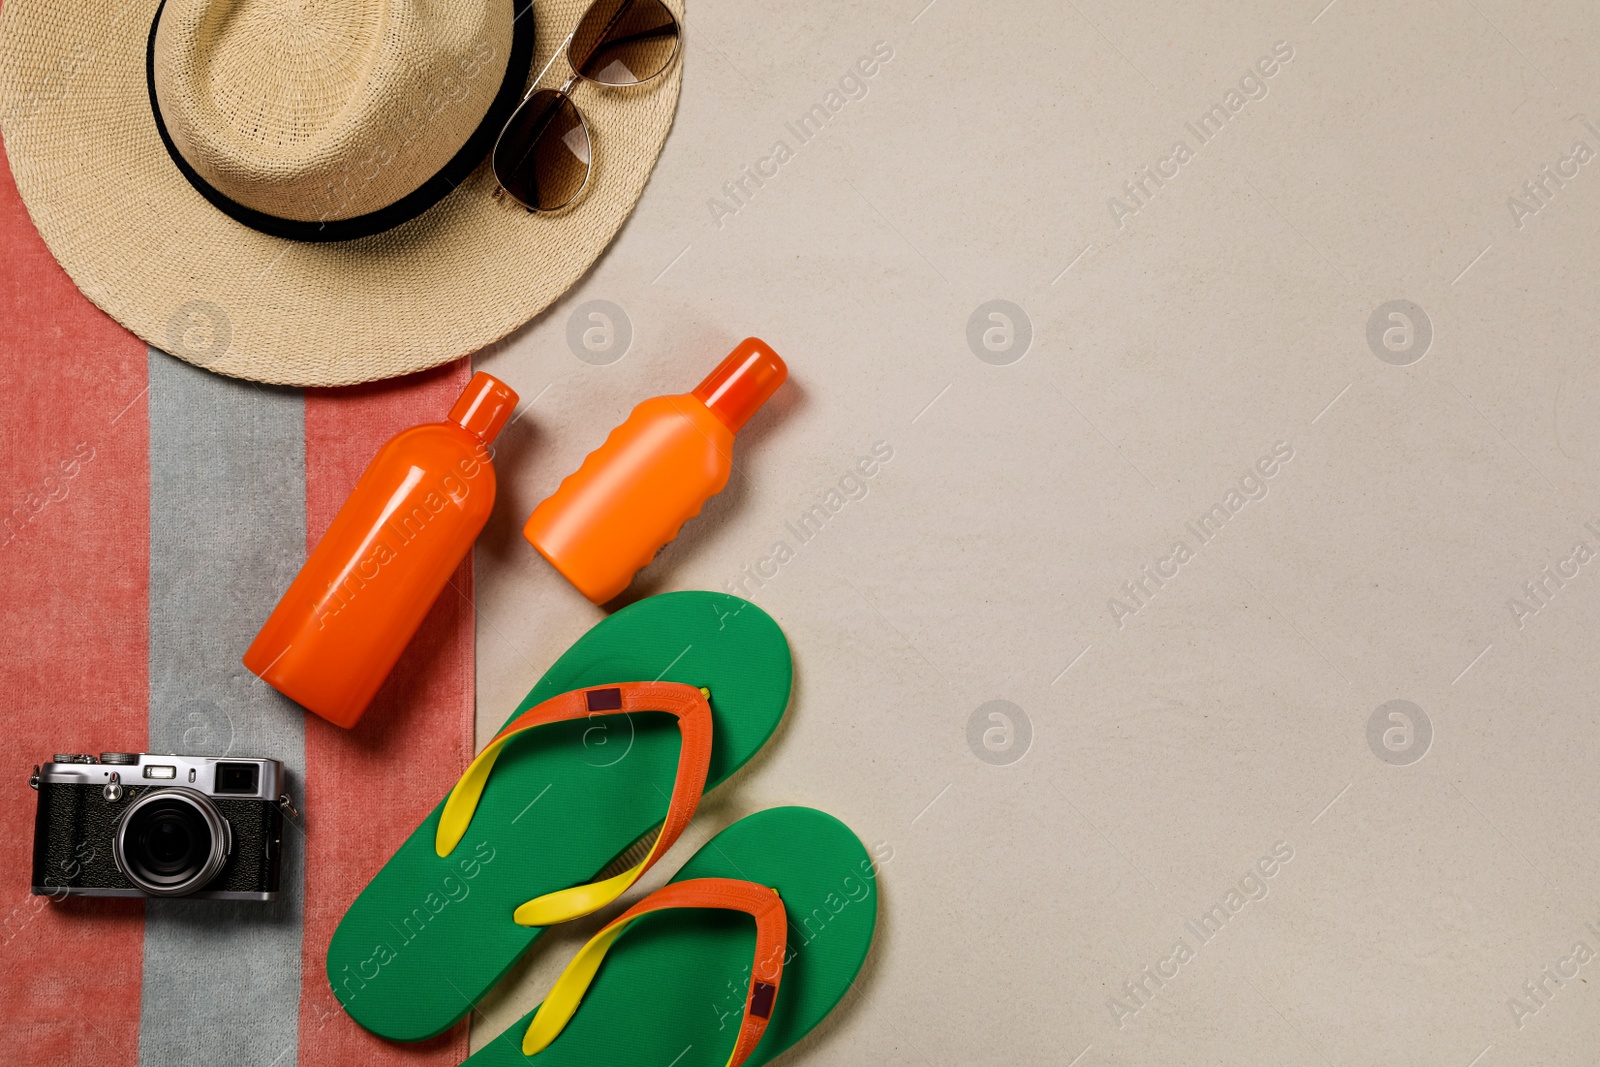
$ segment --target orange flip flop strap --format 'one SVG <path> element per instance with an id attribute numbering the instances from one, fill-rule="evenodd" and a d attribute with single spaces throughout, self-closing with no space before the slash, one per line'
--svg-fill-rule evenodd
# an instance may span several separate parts
<path id="1" fill-rule="evenodd" d="M 530 1057 L 546 1048 L 562 1032 L 581 1002 L 607 952 L 635 919 L 647 913 L 676 908 L 713 908 L 742 911 L 755 918 L 757 933 L 749 986 L 737 1040 L 726 1067 L 740 1067 L 763 1037 L 779 990 L 786 951 L 787 918 L 784 905 L 775 890 L 753 882 L 721 878 L 701 878 L 668 884 L 643 899 L 597 933 L 573 958 L 538 1009 L 523 1038 L 522 1053 Z"/>
<path id="2" fill-rule="evenodd" d="M 680 754 L 668 810 L 660 832 L 644 860 L 620 875 L 543 895 L 518 906 L 513 919 L 524 926 L 544 926 L 592 913 L 619 897 L 673 845 L 693 817 L 705 785 L 712 744 L 712 720 L 707 691 L 686 684 L 669 682 L 629 682 L 570 691 L 541 702 L 512 721 L 473 760 L 446 800 L 436 832 L 435 854 L 448 857 L 466 833 L 498 755 L 513 737 L 538 726 L 593 717 L 641 712 L 662 712 L 676 716 L 681 734 Z"/>

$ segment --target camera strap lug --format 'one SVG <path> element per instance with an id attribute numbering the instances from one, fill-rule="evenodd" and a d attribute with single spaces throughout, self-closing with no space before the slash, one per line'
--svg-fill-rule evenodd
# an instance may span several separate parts
<path id="1" fill-rule="evenodd" d="M 37 791 L 40 783 L 41 767 L 36 764 L 29 779 L 30 788 Z"/>
<path id="2" fill-rule="evenodd" d="M 277 800 L 277 804 L 290 819 L 293 823 L 300 821 L 300 814 L 293 803 L 288 793 L 280 794 Z"/>

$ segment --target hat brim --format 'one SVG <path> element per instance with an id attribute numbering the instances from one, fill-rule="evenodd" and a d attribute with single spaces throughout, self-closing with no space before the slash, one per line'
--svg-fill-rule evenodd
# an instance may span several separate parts
<path id="1" fill-rule="evenodd" d="M 492 194 L 497 184 L 485 163 L 425 214 L 382 233 L 345 242 L 308 243 L 267 235 L 233 220 L 205 200 L 174 165 L 156 130 L 146 85 L 147 34 L 160 0 L 82 6 L 53 0 L 6 0 L 0 9 L 0 126 L 20 194 L 51 252 L 90 300 L 151 345 L 221 374 L 277 384 L 331 387 L 407 374 L 459 358 L 496 341 L 538 314 L 578 280 L 609 243 L 640 197 L 672 124 L 681 85 L 683 56 L 663 76 L 637 89 L 613 90 L 581 85 L 574 96 L 592 132 L 593 175 L 582 201 L 560 216 L 536 215 Z M 535 75 L 577 22 L 589 0 L 536 0 Z M 568 73 L 557 59 L 543 82 L 557 85 Z M 681 21 L 683 0 L 665 0 Z"/>

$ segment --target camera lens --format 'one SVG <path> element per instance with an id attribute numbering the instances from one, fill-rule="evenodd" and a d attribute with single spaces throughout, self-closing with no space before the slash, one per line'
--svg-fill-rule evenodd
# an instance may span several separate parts
<path id="1" fill-rule="evenodd" d="M 209 836 L 203 821 L 193 809 L 186 806 L 170 805 L 166 807 L 147 809 L 132 829 L 135 841 L 135 852 L 144 861 L 141 865 L 161 878 L 181 877 L 198 869 L 209 852 Z M 201 840 L 205 838 L 205 848 L 201 848 Z"/>
<path id="2" fill-rule="evenodd" d="M 113 853 L 118 869 L 143 892 L 159 896 L 182 896 L 203 888 L 217 875 L 231 851 L 231 829 L 209 798 L 190 790 L 178 788 L 149 791 L 126 810 L 114 841 Z"/>

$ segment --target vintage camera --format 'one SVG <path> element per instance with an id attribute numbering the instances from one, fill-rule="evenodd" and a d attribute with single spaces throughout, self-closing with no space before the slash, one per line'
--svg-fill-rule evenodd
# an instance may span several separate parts
<path id="1" fill-rule="evenodd" d="M 276 760 L 101 752 L 99 756 L 63 753 L 35 771 L 30 783 L 38 792 L 31 889 L 34 895 L 122 897 L 149 896 L 271 901 L 278 897 L 284 815 L 296 815 L 284 788 L 283 764 Z"/>

